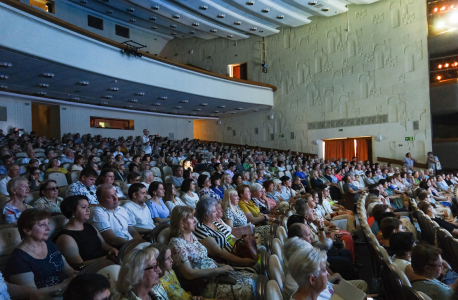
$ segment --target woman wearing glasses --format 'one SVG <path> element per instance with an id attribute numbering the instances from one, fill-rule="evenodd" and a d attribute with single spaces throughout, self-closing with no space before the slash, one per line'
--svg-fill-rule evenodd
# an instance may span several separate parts
<path id="1" fill-rule="evenodd" d="M 4 222 L 9 223 L 16 223 L 21 213 L 28 209 L 33 207 L 24 202 L 26 198 L 29 194 L 30 190 L 27 179 L 22 177 L 17 177 L 10 180 L 7 185 L 7 190 L 11 198 L 6 204 L 3 210 L 3 214 L 2 218 Z"/>
<path id="2" fill-rule="evenodd" d="M 39 190 L 40 198 L 35 201 L 32 206 L 38 209 L 43 209 L 48 211 L 52 213 L 61 213 L 60 205 L 63 199 L 60 197 L 58 197 L 58 188 L 55 180 L 46 180 L 40 184 Z"/>
<path id="3" fill-rule="evenodd" d="M 38 191 L 39 189 L 40 183 L 42 179 L 41 176 L 42 173 L 38 167 L 33 167 L 29 169 L 30 175 L 28 176 L 29 182 L 29 186 L 31 191 Z"/>
<path id="4" fill-rule="evenodd" d="M 116 289 L 119 293 L 116 298 L 118 300 L 168 300 L 167 294 L 164 288 L 159 283 L 159 275 L 161 271 L 156 259 L 160 252 L 155 248 L 150 246 L 145 248 L 132 250 L 123 261 L 121 267 L 116 285 Z"/>

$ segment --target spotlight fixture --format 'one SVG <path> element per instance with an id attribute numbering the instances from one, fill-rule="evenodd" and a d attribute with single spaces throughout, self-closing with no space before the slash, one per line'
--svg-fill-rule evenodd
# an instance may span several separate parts
<path id="1" fill-rule="evenodd" d="M 149 20 L 154 21 L 156 20 L 156 17 L 150 17 Z"/>
<path id="2" fill-rule="evenodd" d="M 174 32 L 170 34 L 173 36 L 176 36 L 178 34 Z"/>
<path id="3" fill-rule="evenodd" d="M 131 105 L 127 105 L 126 108 L 133 108 L 133 106 Z"/>
<path id="4" fill-rule="evenodd" d="M 200 106 L 207 106 L 209 104 L 207 103 L 201 103 Z"/>
<path id="5" fill-rule="evenodd" d="M 201 111 L 201 109 L 199 108 L 195 109 L 193 110 L 195 111 Z"/>
<path id="6" fill-rule="evenodd" d="M 307 3 L 309 4 L 307 5 L 314 6 L 317 4 L 317 1 L 311 1 Z"/>
<path id="7" fill-rule="evenodd" d="M 129 12 L 133 12 L 136 10 L 133 8 L 127 8 L 126 10 Z"/>
<path id="8" fill-rule="evenodd" d="M 175 28 L 178 27 L 174 24 L 170 25 L 171 28 Z"/>
<path id="9" fill-rule="evenodd" d="M 104 98 L 107 99 L 111 99 L 114 97 L 111 95 L 105 95 Z"/>
<path id="10" fill-rule="evenodd" d="M 0 89 L 6 89 L 9 87 L 6 85 L 0 85 Z"/>
<path id="11" fill-rule="evenodd" d="M 180 103 L 188 103 L 190 101 L 186 100 L 181 100 Z"/>
<path id="12" fill-rule="evenodd" d="M 182 109 L 182 106 L 176 106 L 173 108 L 178 109 Z"/>
<path id="13" fill-rule="evenodd" d="M 129 22 L 134 23 L 136 22 L 136 19 L 130 19 Z"/>
<path id="14" fill-rule="evenodd" d="M 112 10 L 108 10 L 104 13 L 108 14 L 112 14 L 114 12 Z"/>
<path id="15" fill-rule="evenodd" d="M 225 18 L 225 14 L 220 14 L 216 16 L 218 17 L 216 18 Z"/>
<path id="16" fill-rule="evenodd" d="M 234 25 L 240 25 L 243 23 L 240 21 L 236 21 L 235 23 L 234 21 Z"/>
<path id="17" fill-rule="evenodd" d="M 87 81 L 81 81 L 77 83 L 80 85 L 85 86 L 89 85 L 89 82 Z"/>
<path id="18" fill-rule="evenodd" d="M 255 4 L 255 1 L 247 1 L 246 4 L 247 5 L 251 6 Z"/>
<path id="19" fill-rule="evenodd" d="M 230 38 L 233 38 L 233 35 L 229 35 L 226 37 Z"/>
<path id="20" fill-rule="evenodd" d="M 198 7 L 200 8 L 199 9 L 203 10 L 207 10 L 208 8 L 208 6 L 202 5 Z"/>
<path id="21" fill-rule="evenodd" d="M 259 30 L 260 33 L 263 33 L 263 30 Z"/>
<path id="22" fill-rule="evenodd" d="M 101 102 L 101 105 L 108 105 L 108 102 Z"/>
<path id="23" fill-rule="evenodd" d="M 238 107 L 238 108 L 235 109 L 237 110 L 243 110 L 243 108 L 242 107 Z"/>
<path id="24" fill-rule="evenodd" d="M 251 111 L 255 112 L 258 112 L 260 110 L 258 109 L 255 109 Z"/>
<path id="25" fill-rule="evenodd" d="M 87 4 L 88 1 L 86 0 L 80 0 L 80 3 L 83 4 Z"/>
<path id="26" fill-rule="evenodd" d="M 161 103 L 153 103 L 154 106 L 161 106 Z"/>
<path id="27" fill-rule="evenodd" d="M 212 112 L 214 113 L 219 113 L 219 110 L 215 110 L 215 111 Z"/>
<path id="28" fill-rule="evenodd" d="M 438 79 L 436 80 L 441 80 L 442 77 L 440 76 L 435 77 Z"/>
<path id="29" fill-rule="evenodd" d="M 166 100 L 169 98 L 166 96 L 162 96 L 158 98 L 161 100 Z"/>
<path id="30" fill-rule="evenodd" d="M 284 19 L 284 15 L 279 15 L 275 18 L 280 19 Z"/>
<path id="31" fill-rule="evenodd" d="M 179 19 L 180 17 L 180 15 L 173 15 L 172 17 L 175 19 Z"/>
<path id="32" fill-rule="evenodd" d="M 5 68 L 10 68 L 13 64 L 9 62 L 0 62 L 0 67 Z"/>
<path id="33" fill-rule="evenodd" d="M 156 26 L 152 26 L 151 29 L 156 30 L 158 28 Z"/>
<path id="34" fill-rule="evenodd" d="M 218 31 L 215 29 L 211 29 L 210 32 L 215 33 Z"/>
<path id="35" fill-rule="evenodd" d="M 74 101 L 78 101 L 81 99 L 78 97 L 72 97 L 71 100 Z"/>
<path id="36" fill-rule="evenodd" d="M 41 76 L 47 78 L 51 78 L 55 77 L 55 74 L 53 73 L 42 73 Z"/>
<path id="37" fill-rule="evenodd" d="M 439 64 L 438 67 L 438 69 L 441 69 L 443 67 L 442 64 Z"/>
<path id="38" fill-rule="evenodd" d="M 136 103 L 138 102 L 138 99 L 133 99 L 129 100 L 129 102 Z"/>
<path id="39" fill-rule="evenodd" d="M 156 111 L 156 109 L 154 108 L 152 108 L 148 110 L 152 111 Z"/>
<path id="40" fill-rule="evenodd" d="M 325 12 L 329 11 L 329 9 L 327 6 L 326 8 L 322 8 L 321 11 Z"/>
<path id="41" fill-rule="evenodd" d="M 197 32 L 193 31 L 190 31 L 189 34 L 195 34 Z"/>
<path id="42" fill-rule="evenodd" d="M 449 66 L 449 63 L 447 63 L 443 66 L 446 68 L 450 67 Z"/>
<path id="43" fill-rule="evenodd" d="M 39 87 L 44 88 L 48 88 L 49 86 L 49 84 L 45 83 L 42 83 L 38 84 Z"/>
<path id="44" fill-rule="evenodd" d="M 114 91 L 119 91 L 119 88 L 117 87 L 112 87 L 107 90 Z"/>
<path id="45" fill-rule="evenodd" d="M 143 96 L 146 94 L 143 92 L 138 92 L 134 94 L 137 96 Z"/>
<path id="46" fill-rule="evenodd" d="M 218 106 L 218 108 L 225 108 L 227 106 L 224 105 L 220 105 L 222 106 Z"/>
<path id="47" fill-rule="evenodd" d="M 251 29 L 250 27 L 250 31 L 256 31 L 258 29 L 256 27 L 252 27 Z"/>
<path id="48" fill-rule="evenodd" d="M 260 10 L 264 13 L 268 13 L 270 10 L 270 8 L 267 8 Z"/>
<path id="49" fill-rule="evenodd" d="M 10 77 L 8 75 L 0 75 L 0 80 L 6 80 Z"/>
<path id="50" fill-rule="evenodd" d="M 46 96 L 47 93 L 45 92 L 37 92 L 36 94 L 39 96 Z"/>
<path id="51" fill-rule="evenodd" d="M 151 9 L 155 10 L 159 10 L 159 6 L 155 5 L 157 6 L 152 6 Z"/>
<path id="52" fill-rule="evenodd" d="M 199 26 L 199 23 L 198 22 L 194 22 L 193 24 L 192 22 L 192 26 L 196 26 L 195 27 Z"/>

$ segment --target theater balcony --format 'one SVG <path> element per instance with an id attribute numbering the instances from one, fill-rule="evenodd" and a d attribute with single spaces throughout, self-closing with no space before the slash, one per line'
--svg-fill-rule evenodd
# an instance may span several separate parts
<path id="1" fill-rule="evenodd" d="M 19 2 L 10 0 L 0 0 L 0 93 L 15 93 L 27 95 L 47 101 L 63 101 L 67 104 L 82 105 L 99 105 L 130 110 L 148 111 L 159 114 L 182 115 L 209 118 L 217 118 L 229 114 L 238 114 L 269 109 L 273 106 L 273 96 L 276 86 L 234 78 L 210 72 L 193 66 L 178 64 L 156 55 L 149 51 L 142 51 L 141 45 L 132 42 L 122 43 L 118 40 L 105 37 L 65 21 L 52 14 Z M 159 34 L 157 42 L 162 45 L 171 37 Z"/>

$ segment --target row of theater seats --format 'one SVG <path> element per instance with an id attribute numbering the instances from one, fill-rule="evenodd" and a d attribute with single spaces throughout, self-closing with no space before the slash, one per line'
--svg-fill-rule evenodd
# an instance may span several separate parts
<path id="1" fill-rule="evenodd" d="M 382 285 L 381 291 L 383 299 L 392 300 L 430 300 L 432 299 L 423 293 L 419 292 L 412 288 L 410 282 L 404 273 L 394 264 L 392 262 L 386 250 L 379 243 L 376 237 L 372 232 L 367 220 L 366 205 L 366 200 L 368 197 L 368 193 L 363 193 L 357 201 L 357 214 L 364 237 L 366 243 L 367 243 L 372 263 L 372 270 L 375 277 L 381 279 Z M 423 238 L 423 229 L 421 229 L 422 233 Z"/>

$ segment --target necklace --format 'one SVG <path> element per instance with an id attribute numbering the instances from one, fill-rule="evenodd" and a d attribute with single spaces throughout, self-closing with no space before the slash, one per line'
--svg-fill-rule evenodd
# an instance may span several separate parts
<path id="1" fill-rule="evenodd" d="M 42 245 L 43 247 L 43 244 L 40 245 L 41 251 L 41 257 L 34 249 L 38 248 L 33 246 L 32 245 L 33 249 L 30 247 L 24 242 L 24 245 L 35 254 L 42 259 L 44 259 L 45 258 L 43 249 Z"/>

